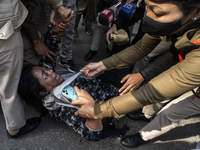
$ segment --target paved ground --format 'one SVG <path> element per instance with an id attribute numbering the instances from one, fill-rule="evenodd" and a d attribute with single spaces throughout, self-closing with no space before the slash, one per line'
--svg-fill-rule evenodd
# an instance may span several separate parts
<path id="1" fill-rule="evenodd" d="M 17 139 L 9 139 L 6 135 L 6 131 L 4 117 L 0 108 L 0 150 L 49 150 L 69 150 L 67 149 L 78 150 L 82 149 L 85 150 L 114 150 L 129 149 L 124 147 L 120 143 L 120 138 L 115 138 L 106 140 L 102 140 L 98 142 L 94 142 L 88 141 L 82 138 L 69 127 L 63 124 L 56 121 L 48 116 L 42 119 L 42 123 L 37 129 L 32 132 Z M 139 150 L 186 150 L 190 149 L 195 148 L 196 144 L 200 141 L 200 136 L 199 138 L 200 130 L 199 131 L 200 123 L 200 115 L 198 115 L 182 120 L 179 127 L 149 142 L 148 143 L 137 148 L 134 149 Z M 87 64 L 83 59 L 83 57 L 87 52 L 90 48 L 91 38 L 84 33 L 84 32 L 81 26 L 78 30 L 79 32 L 79 37 L 74 40 L 73 50 L 74 54 L 74 60 L 80 68 Z M 128 134 L 132 134 L 136 132 L 146 125 L 146 123 L 141 121 L 134 122 L 126 117 L 122 117 L 118 125 L 120 127 L 125 123 L 131 128 Z M 105 40 L 102 40 L 101 49 L 99 50 L 97 56 L 91 61 L 98 61 L 105 57 L 109 56 L 105 51 Z M 35 110 L 25 105 L 26 117 L 28 118 L 39 115 Z M 58 66 L 56 70 L 64 70 L 64 68 Z"/>

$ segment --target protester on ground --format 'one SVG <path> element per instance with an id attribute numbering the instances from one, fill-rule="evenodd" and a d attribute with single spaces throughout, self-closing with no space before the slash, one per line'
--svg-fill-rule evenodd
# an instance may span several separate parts
<path id="1" fill-rule="evenodd" d="M 63 86 L 65 87 L 69 85 L 75 88 L 79 96 L 86 91 L 90 93 L 95 100 L 96 103 L 102 103 L 102 99 L 106 101 L 108 99 L 115 96 L 119 95 L 118 88 L 110 84 L 103 83 L 99 80 L 84 77 L 73 73 L 67 72 L 61 72 L 61 75 L 55 72 L 51 69 L 39 66 L 29 65 L 23 69 L 21 78 L 19 84 L 18 90 L 20 95 L 25 101 L 29 105 L 34 107 L 38 110 L 43 114 L 48 110 L 49 115 L 59 121 L 73 128 L 73 130 L 88 140 L 97 141 L 104 138 L 109 138 L 117 136 L 121 136 L 125 134 L 129 128 L 125 126 L 121 129 L 117 129 L 114 125 L 118 122 L 119 119 L 111 118 L 106 121 L 105 119 L 103 124 L 101 119 L 85 119 L 81 117 L 73 115 L 80 106 L 75 106 L 68 103 L 61 98 L 54 96 L 60 94 L 63 88 L 61 88 L 55 92 L 53 91 L 55 87 Z M 89 102 L 86 98 L 85 105 Z M 91 99 L 91 96 L 87 97 Z M 71 78 L 75 78 L 71 80 Z"/>

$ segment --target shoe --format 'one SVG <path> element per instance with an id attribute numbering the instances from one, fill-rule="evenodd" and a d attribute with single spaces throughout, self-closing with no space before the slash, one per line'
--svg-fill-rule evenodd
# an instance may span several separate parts
<path id="1" fill-rule="evenodd" d="M 133 135 L 127 136 L 126 136 L 121 140 L 121 144 L 126 147 L 133 148 L 137 147 L 148 142 L 149 141 L 144 141 L 141 136 L 140 133 L 138 133 Z"/>
<path id="2" fill-rule="evenodd" d="M 84 60 L 87 61 L 91 60 L 95 55 L 96 55 L 97 51 L 93 51 L 91 50 L 84 56 Z"/>
<path id="3" fill-rule="evenodd" d="M 73 60 L 62 60 L 62 58 L 60 58 L 59 66 L 60 64 L 62 67 L 66 67 L 69 71 L 74 72 L 79 72 L 79 68 L 74 64 Z"/>
<path id="4" fill-rule="evenodd" d="M 78 36 L 78 32 L 76 27 L 74 30 L 74 37 L 77 38 Z"/>
<path id="5" fill-rule="evenodd" d="M 127 114 L 126 116 L 130 119 L 134 120 L 135 121 L 139 120 L 142 121 L 150 122 L 151 120 L 146 118 L 144 114 L 143 112 L 142 114 L 142 109 L 139 109 L 137 110 Z"/>
<path id="6" fill-rule="evenodd" d="M 90 26 L 90 28 L 86 28 L 84 25 L 83 28 L 85 31 L 85 32 L 88 36 L 92 36 L 93 35 L 93 31 L 92 30 Z"/>
<path id="7" fill-rule="evenodd" d="M 38 117 L 34 117 L 36 118 L 33 118 L 26 120 L 26 122 L 25 126 L 21 127 L 23 128 L 20 128 L 19 132 L 18 132 L 14 135 L 9 134 L 8 130 L 7 132 L 7 136 L 10 138 L 16 138 L 20 136 L 30 132 L 37 128 L 41 122 L 41 119 Z"/>

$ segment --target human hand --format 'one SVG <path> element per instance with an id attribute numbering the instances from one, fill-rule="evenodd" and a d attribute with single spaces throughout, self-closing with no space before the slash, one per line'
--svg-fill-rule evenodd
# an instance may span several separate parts
<path id="1" fill-rule="evenodd" d="M 106 70 L 106 68 L 102 62 L 101 60 L 100 62 L 94 63 L 90 63 L 81 69 L 80 71 L 83 71 L 85 75 L 85 76 L 90 77 L 91 77 L 102 71 Z"/>
<path id="2" fill-rule="evenodd" d="M 106 32 L 106 37 L 108 44 L 110 44 L 109 35 L 109 34 L 113 33 L 111 34 L 116 34 L 117 35 L 118 34 L 117 29 L 117 28 L 116 24 L 113 24 L 111 28 Z"/>
<path id="3" fill-rule="evenodd" d="M 75 86 L 74 88 L 77 93 L 78 97 L 78 100 L 70 102 L 72 103 L 70 104 L 77 105 L 81 105 L 82 107 L 78 109 L 79 110 L 74 113 L 75 116 L 79 116 L 84 118 L 97 119 L 94 113 L 95 100 L 94 102 L 94 100 L 88 92 L 84 90 L 80 89 L 79 88 Z"/>
<path id="4" fill-rule="evenodd" d="M 76 86 L 74 86 L 74 88 L 78 96 L 78 99 L 76 101 L 72 101 L 71 104 L 76 105 L 82 105 L 80 106 L 84 105 L 89 104 L 87 105 L 95 106 L 95 102 L 91 95 L 86 91 L 82 89 L 80 89 Z"/>
<path id="5" fill-rule="evenodd" d="M 80 108 L 74 113 L 75 116 L 79 116 L 83 118 L 98 119 L 95 115 L 94 112 L 94 107 L 90 105 L 86 104 L 87 105 L 84 105 Z"/>
<path id="6" fill-rule="evenodd" d="M 52 35 L 53 39 L 54 37 L 54 40 L 59 41 L 62 36 L 63 32 L 63 29 L 58 26 L 59 25 L 54 25 L 50 24 L 49 27 L 51 27 L 51 31 L 57 34 Z"/>
<path id="7" fill-rule="evenodd" d="M 50 18 L 50 23 L 54 25 L 56 25 L 56 23 L 59 24 L 60 24 L 61 28 L 63 26 L 65 26 L 69 24 L 70 24 L 70 20 L 72 19 L 74 15 L 74 11 L 70 10 L 72 9 L 66 8 L 63 6 L 59 7 L 59 8 L 55 10 L 56 9 L 51 9 Z M 64 23 L 62 24 L 59 23 Z"/>
<path id="8" fill-rule="evenodd" d="M 57 55 L 51 51 L 49 49 L 42 41 L 43 40 L 40 39 L 33 41 L 34 48 L 37 54 L 42 57 L 43 61 L 44 59 L 45 61 L 47 56 L 51 61 L 55 62 L 53 58 L 51 57 L 53 56 L 57 57 Z"/>
<path id="9" fill-rule="evenodd" d="M 137 1 L 137 2 L 136 6 L 139 7 L 142 5 L 143 4 L 141 4 L 143 0 L 127 0 L 126 3 L 132 3 L 136 1 Z"/>
<path id="10" fill-rule="evenodd" d="M 122 95 L 132 91 L 138 88 L 144 80 L 143 76 L 139 73 L 135 73 L 137 74 L 129 74 L 124 77 L 121 81 L 121 83 L 124 83 L 126 80 L 126 82 L 119 90 L 119 92 L 123 92 L 119 95 Z"/>
<path id="11" fill-rule="evenodd" d="M 62 36 L 63 32 L 63 29 L 59 34 L 54 34 L 52 37 L 55 39 L 53 40 L 59 41 Z"/>

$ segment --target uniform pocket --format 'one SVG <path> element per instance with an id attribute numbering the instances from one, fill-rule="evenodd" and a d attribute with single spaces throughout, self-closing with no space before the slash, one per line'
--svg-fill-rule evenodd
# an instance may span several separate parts
<path id="1" fill-rule="evenodd" d="M 5 40 L 9 38 L 14 32 L 14 30 L 11 20 L 9 20 L 0 30 L 0 39 Z"/>

